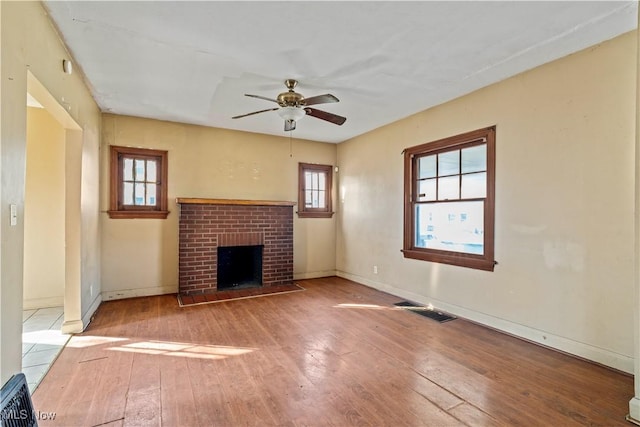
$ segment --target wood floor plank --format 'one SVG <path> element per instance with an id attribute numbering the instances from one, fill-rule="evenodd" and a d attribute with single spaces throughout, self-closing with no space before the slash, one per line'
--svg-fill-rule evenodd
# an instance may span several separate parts
<path id="1" fill-rule="evenodd" d="M 111 351 L 109 356 L 104 360 L 103 375 L 99 376 L 95 385 L 95 394 L 101 397 L 97 399 L 91 399 L 87 412 L 88 417 L 87 421 L 88 425 L 98 425 L 107 424 L 117 420 L 123 420 L 125 415 L 126 395 L 122 393 L 122 390 L 127 388 L 129 384 L 133 360 L 133 354 L 116 351 Z"/>
<path id="2" fill-rule="evenodd" d="M 154 357 L 149 354 L 134 352 L 130 380 L 127 389 L 122 391 L 126 394 L 125 417 L 124 426 L 161 426 L 161 391 L 160 362 L 158 357 Z"/>
<path id="3" fill-rule="evenodd" d="M 461 319 L 441 324 L 392 305 L 402 299 L 338 277 L 298 281 L 305 291 L 181 308 L 174 294 L 103 302 L 85 333 L 73 336 L 32 397 L 36 409 L 58 413 L 54 421 L 42 421 L 41 426 L 211 426 L 264 425 L 293 426 L 458 426 L 627 425 L 624 419 L 633 390 L 632 377 L 498 332 Z"/>
<path id="4" fill-rule="evenodd" d="M 504 423 L 501 423 L 493 417 L 470 404 L 466 403 L 462 403 L 454 407 L 449 410 L 449 413 L 468 426 L 497 427 L 508 426 Z"/>
<path id="5" fill-rule="evenodd" d="M 159 390 L 157 392 L 153 391 L 143 392 L 132 394 L 127 396 L 127 403 L 125 411 L 125 416 L 123 421 L 123 425 L 128 427 L 139 426 L 161 426 L 161 408 L 160 395 Z"/>
<path id="6" fill-rule="evenodd" d="M 192 387 L 191 376 L 189 375 L 188 360 L 183 356 L 177 356 L 160 357 L 161 395 L 162 406 L 161 411 L 162 425 L 179 426 L 190 426 L 198 424 L 197 410 L 194 393 L 198 391 Z M 175 352 L 180 355 L 180 350 Z"/>

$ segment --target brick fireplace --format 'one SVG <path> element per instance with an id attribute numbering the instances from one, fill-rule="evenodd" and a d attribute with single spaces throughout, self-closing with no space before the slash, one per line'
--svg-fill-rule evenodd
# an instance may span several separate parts
<path id="1" fill-rule="evenodd" d="M 179 229 L 179 292 L 183 295 L 192 295 L 218 292 L 218 248 L 245 247 L 261 248 L 261 281 L 258 273 L 257 286 L 269 286 L 293 283 L 293 210 L 294 202 L 211 199 L 178 198 L 177 202 L 180 208 Z"/>

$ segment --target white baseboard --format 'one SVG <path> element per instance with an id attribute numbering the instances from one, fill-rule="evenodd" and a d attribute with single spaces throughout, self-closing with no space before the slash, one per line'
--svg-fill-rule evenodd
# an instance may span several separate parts
<path id="1" fill-rule="evenodd" d="M 640 425 L 640 401 L 637 397 L 633 397 L 629 403 L 629 412 L 627 420 L 628 421 L 636 425 Z"/>
<path id="2" fill-rule="evenodd" d="M 431 298 L 362 277 L 337 270 L 336 275 L 397 296 L 425 305 L 432 304 L 435 308 L 454 315 L 521 338 L 607 366 L 630 374 L 634 374 L 634 361 L 633 357 L 617 353 L 588 344 L 576 341 L 503 319 Z"/>
<path id="3" fill-rule="evenodd" d="M 37 298 L 23 300 L 23 309 L 26 310 L 54 307 L 60 307 L 64 306 L 64 296 L 59 297 Z"/>
<path id="4" fill-rule="evenodd" d="M 91 304 L 89 308 L 86 313 L 82 317 L 82 319 L 64 321 L 61 328 L 62 333 L 68 334 L 72 334 L 79 333 L 83 332 L 89 324 L 91 320 L 93 315 L 99 306 L 102 300 L 101 296 L 99 294 Z"/>
<path id="5" fill-rule="evenodd" d="M 293 277 L 295 281 L 296 280 L 310 279 L 326 277 L 336 276 L 336 270 L 328 270 L 324 271 L 310 272 L 298 273 L 294 273 Z"/>
<path id="6" fill-rule="evenodd" d="M 83 331 L 88 326 L 91 321 L 94 314 L 98 308 L 102 301 L 102 295 L 98 294 L 87 311 L 83 316 L 82 318 L 83 326 Z"/>
<path id="7" fill-rule="evenodd" d="M 83 332 L 84 328 L 82 320 L 74 320 L 70 321 L 66 321 L 62 323 L 61 332 L 64 334 L 74 334 Z"/>
<path id="8" fill-rule="evenodd" d="M 172 285 L 170 286 L 164 286 L 122 290 L 102 292 L 102 300 L 106 301 L 130 298 L 136 297 L 160 295 L 176 293 L 178 292 L 178 285 Z"/>

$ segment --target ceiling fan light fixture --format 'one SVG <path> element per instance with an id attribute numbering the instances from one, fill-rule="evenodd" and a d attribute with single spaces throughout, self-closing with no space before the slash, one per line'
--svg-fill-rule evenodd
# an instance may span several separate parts
<path id="1" fill-rule="evenodd" d="M 291 120 L 296 121 L 305 116 L 306 112 L 302 108 L 294 107 L 282 107 L 277 111 L 281 118 L 285 120 Z"/>

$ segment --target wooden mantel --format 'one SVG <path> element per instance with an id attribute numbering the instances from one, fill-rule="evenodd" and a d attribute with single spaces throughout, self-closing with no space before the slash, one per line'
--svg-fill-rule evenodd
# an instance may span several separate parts
<path id="1" fill-rule="evenodd" d="M 197 204 L 220 205 L 238 205 L 261 206 L 294 206 L 298 203 L 289 201 L 256 200 L 223 199 L 194 198 L 176 198 L 176 202 L 179 204 Z"/>

